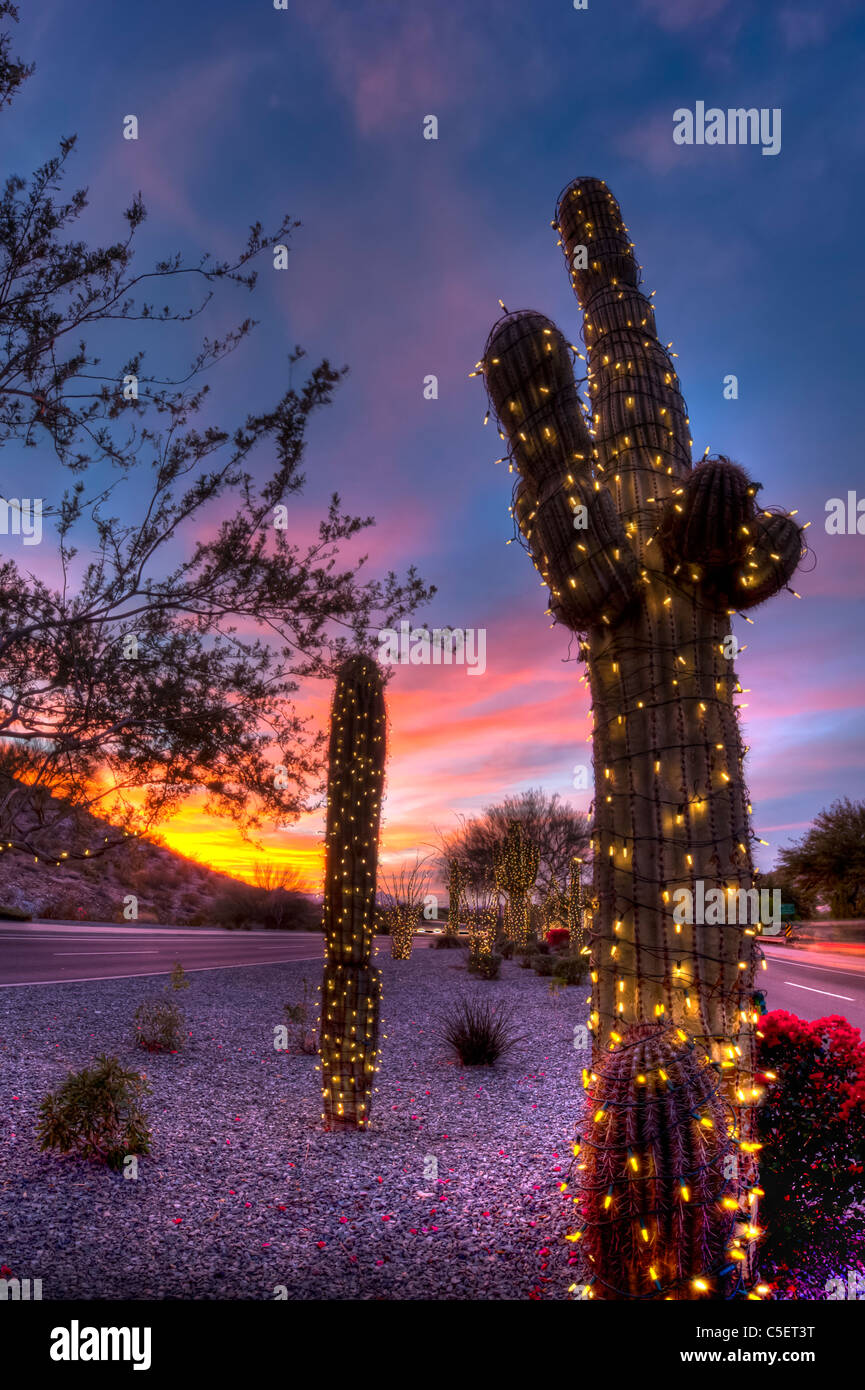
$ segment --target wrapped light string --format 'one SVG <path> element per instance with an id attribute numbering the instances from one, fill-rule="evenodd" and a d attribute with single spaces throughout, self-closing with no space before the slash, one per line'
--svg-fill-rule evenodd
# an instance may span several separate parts
<path id="1" fill-rule="evenodd" d="M 692 466 L 690 422 L 669 348 L 658 341 L 652 301 L 640 290 L 641 276 L 617 202 L 601 180 L 583 179 L 570 184 L 558 201 L 555 224 L 584 316 L 589 424 L 577 393 L 569 347 L 555 325 L 536 311 L 507 314 L 495 324 L 479 364 L 516 479 L 513 516 L 549 596 L 549 614 L 580 637 L 592 698 L 595 784 L 591 1026 L 596 1071 L 623 1029 L 648 1023 L 683 1027 L 707 1047 L 736 1120 L 741 1150 L 739 1184 L 753 1177 L 750 1137 L 757 924 L 674 922 L 672 894 L 699 881 L 731 891 L 753 888 L 750 817 L 737 697 L 745 693 L 730 661 L 730 619 L 787 586 L 806 549 L 794 516 L 758 508 L 758 484 L 723 456 Z"/>
<path id="2" fill-rule="evenodd" d="M 425 867 L 427 860 L 418 855 L 413 866 L 404 866 L 389 874 L 380 873 L 381 894 L 385 912 L 390 927 L 392 959 L 397 960 L 407 960 L 411 958 L 414 934 L 420 923 L 430 878 L 429 870 Z"/>
<path id="3" fill-rule="evenodd" d="M 456 936 L 461 919 L 461 913 L 465 897 L 468 882 L 465 868 L 459 859 L 452 858 L 447 862 L 446 879 L 446 885 L 448 893 L 448 913 L 447 934 Z"/>
<path id="4" fill-rule="evenodd" d="M 520 821 L 510 821 L 504 840 L 494 856 L 495 885 L 505 897 L 504 928 L 505 936 L 519 947 L 528 945 L 530 937 L 530 910 L 529 895 L 536 881 L 539 865 L 539 848 L 530 839 Z"/>
<path id="5" fill-rule="evenodd" d="M 641 1024 L 618 1036 L 604 1062 L 588 1078 L 582 1129 L 574 1143 L 570 1180 L 577 1179 L 579 1218 L 567 1238 L 581 1248 L 592 1294 L 607 1300 L 727 1299 L 752 1294 L 745 1278 L 746 1251 L 758 1236 L 755 1213 L 759 1190 L 741 1192 L 729 1175 L 735 1171 L 741 1147 L 734 1116 L 714 1066 L 683 1029 Z"/>
<path id="6" fill-rule="evenodd" d="M 379 833 L 386 750 L 386 719 L 382 671 L 372 659 L 355 655 L 339 668 L 331 712 L 325 852 L 324 914 L 325 957 L 319 1025 L 323 1107 L 322 1118 L 327 1129 L 367 1129 L 378 1061 L 379 1005 L 381 994 L 381 972 L 372 965 Z"/>

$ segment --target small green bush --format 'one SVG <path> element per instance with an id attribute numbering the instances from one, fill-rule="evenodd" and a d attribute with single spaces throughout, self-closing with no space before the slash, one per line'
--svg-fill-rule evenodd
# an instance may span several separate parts
<path id="1" fill-rule="evenodd" d="M 515 944 L 513 940 L 504 937 L 500 937 L 496 940 L 495 947 L 496 951 L 506 960 L 511 960 L 515 952 Z"/>
<path id="2" fill-rule="evenodd" d="M 56 1149 L 63 1153 L 77 1152 L 80 1156 L 106 1162 L 110 1168 L 120 1169 L 127 1155 L 143 1155 L 149 1152 L 149 1131 L 146 1115 L 140 1103 L 144 1095 L 150 1093 L 150 1088 L 137 1073 L 122 1068 L 117 1057 L 102 1054 L 93 1068 L 71 1073 L 58 1089 L 44 1098 L 40 1106 L 37 1136 L 41 1150 Z"/>
<path id="3" fill-rule="evenodd" d="M 287 1019 L 294 1029 L 294 1039 L 297 1049 L 307 1055 L 314 1055 L 319 1051 L 315 1027 L 312 1021 L 313 1007 L 309 992 L 307 980 L 303 978 L 303 1000 L 296 1004 L 285 1004 L 284 1008 Z"/>
<path id="4" fill-rule="evenodd" d="M 432 948 L 439 950 L 461 948 L 467 948 L 469 944 L 468 938 L 446 933 L 432 939 Z"/>
<path id="5" fill-rule="evenodd" d="M 557 962 L 552 956 L 538 953 L 531 959 L 530 963 L 536 974 L 543 977 L 551 977 L 555 972 Z"/>
<path id="6" fill-rule="evenodd" d="M 493 980 L 499 978 L 502 959 L 501 955 L 493 952 L 480 954 L 469 960 L 468 967 L 469 971 L 486 980 Z"/>
<path id="7" fill-rule="evenodd" d="M 135 1011 L 134 1020 L 136 1040 L 139 1045 L 149 1051 L 178 1051 L 182 1043 L 185 1021 L 182 1013 L 176 1004 L 170 999 L 157 998 L 144 1001 Z"/>
<path id="8" fill-rule="evenodd" d="M 176 961 L 170 973 L 169 980 L 171 988 L 175 991 L 181 991 L 189 988 L 190 981 L 180 962 Z"/>
<path id="9" fill-rule="evenodd" d="M 588 957 L 578 954 L 561 956 L 554 963 L 552 973 L 555 978 L 560 980 L 567 985 L 580 985 L 586 977 L 588 970 Z"/>
<path id="10" fill-rule="evenodd" d="M 0 905 L 0 920 L 28 921 L 32 919 L 30 913 L 9 905 Z"/>

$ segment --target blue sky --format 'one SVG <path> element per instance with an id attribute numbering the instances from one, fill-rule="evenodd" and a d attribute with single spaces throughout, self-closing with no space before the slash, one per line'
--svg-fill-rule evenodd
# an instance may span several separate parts
<path id="1" fill-rule="evenodd" d="M 656 304 L 661 338 L 674 341 L 698 457 L 706 444 L 738 460 L 763 484 L 766 503 L 799 507 L 817 563 L 796 581 L 801 603 L 785 593 L 757 612 L 739 668 L 751 702 L 745 724 L 756 831 L 777 846 L 799 832 L 834 796 L 863 794 L 863 660 L 859 640 L 865 537 L 825 534 L 825 501 L 865 485 L 859 430 L 862 398 L 858 321 L 863 294 L 865 106 L 861 77 L 864 21 L 854 3 L 741 3 L 737 0 L 592 0 L 583 12 L 566 0 L 295 2 L 278 12 L 269 0 L 27 5 L 15 45 L 38 69 L 5 121 L 7 165 L 24 172 L 49 155 L 61 133 L 79 134 L 71 181 L 91 189 L 83 228 L 93 240 L 120 235 L 120 211 L 140 188 L 150 213 L 141 241 L 143 260 L 174 250 L 231 254 L 256 216 L 272 224 L 286 209 L 302 220 L 284 274 L 264 268 L 254 310 L 262 327 L 219 380 L 215 412 L 223 419 L 276 398 L 294 342 L 351 369 L 333 407 L 314 422 L 300 522 L 307 523 L 336 488 L 349 508 L 376 515 L 369 562 L 377 570 L 414 563 L 440 589 L 427 620 L 488 629 L 487 675 L 470 681 L 460 669 L 405 668 L 391 684 L 392 755 L 386 836 L 401 850 L 497 796 L 540 782 L 586 806 L 590 794 L 571 791 L 572 766 L 585 759 L 587 700 L 562 630 L 550 631 L 535 573 L 509 537 L 509 487 L 492 426 L 483 431 L 483 388 L 468 378 L 499 306 L 541 308 L 576 340 L 580 321 L 550 223 L 558 191 L 577 174 L 603 177 L 620 201 Z M 755 147 L 679 147 L 672 142 L 673 110 L 706 106 L 782 108 L 782 152 L 767 158 Z M 211 333 L 247 313 L 248 300 L 227 294 L 206 326 Z M 122 140 L 125 114 L 139 116 L 139 141 Z M 723 400 L 725 374 L 738 375 L 739 400 Z M 421 138 L 425 115 L 438 116 L 439 140 Z M 422 399 L 426 374 L 438 375 L 439 400 Z M 170 360 L 176 343 L 152 339 L 157 361 Z M 47 491 L 49 464 L 27 459 Z M 309 691 L 310 709 L 323 710 L 327 692 Z M 197 833 L 193 807 L 177 832 Z M 313 831 L 300 826 L 292 843 L 301 850 Z"/>

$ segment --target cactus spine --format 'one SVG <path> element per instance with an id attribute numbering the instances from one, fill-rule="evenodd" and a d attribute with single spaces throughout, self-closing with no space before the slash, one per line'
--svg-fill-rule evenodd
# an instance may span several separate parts
<path id="1" fill-rule="evenodd" d="M 653 305 L 641 291 L 639 270 L 618 205 L 602 180 L 578 179 L 561 196 L 554 221 L 583 313 L 590 407 L 584 420 L 573 374 L 571 348 L 551 321 L 534 312 L 506 314 L 492 330 L 480 365 L 518 476 L 513 510 L 535 565 L 549 586 L 552 615 L 581 636 L 593 702 L 595 801 L 591 1018 L 596 1073 L 617 1029 L 654 1020 L 672 1021 L 697 1038 L 722 1070 L 741 1141 L 750 1143 L 753 1070 L 755 927 L 742 921 L 677 922 L 672 914 L 676 889 L 720 889 L 722 899 L 752 888 L 751 830 L 736 698 L 741 688 L 731 663 L 730 616 L 765 600 L 789 582 L 803 553 L 802 532 L 790 515 L 757 508 L 757 485 L 725 458 L 692 466 L 689 422 L 673 362 L 657 338 Z"/>
<path id="2" fill-rule="evenodd" d="M 365 1129 L 368 1125 L 374 1076 L 378 1065 L 378 1014 L 381 989 L 380 972 L 371 965 L 375 906 L 379 832 L 386 749 L 386 720 L 382 673 L 374 661 L 362 656 L 350 657 L 339 669 L 331 712 L 329 756 L 324 903 L 325 963 L 322 989 L 321 1060 L 324 1123 L 327 1129 Z"/>

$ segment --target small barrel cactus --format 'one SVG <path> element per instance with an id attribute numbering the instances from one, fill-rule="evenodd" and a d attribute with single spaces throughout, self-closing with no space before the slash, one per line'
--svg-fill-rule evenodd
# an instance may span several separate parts
<path id="1" fill-rule="evenodd" d="M 654 1300 L 726 1297 L 736 1285 L 751 1234 L 748 1212 L 738 1211 L 737 1154 L 730 1108 L 723 1098 L 718 1070 L 683 1029 L 647 1023 L 628 1028 L 590 1076 L 583 1129 L 574 1147 L 582 1192 L 582 1241 L 593 1295 L 605 1300 Z"/>

